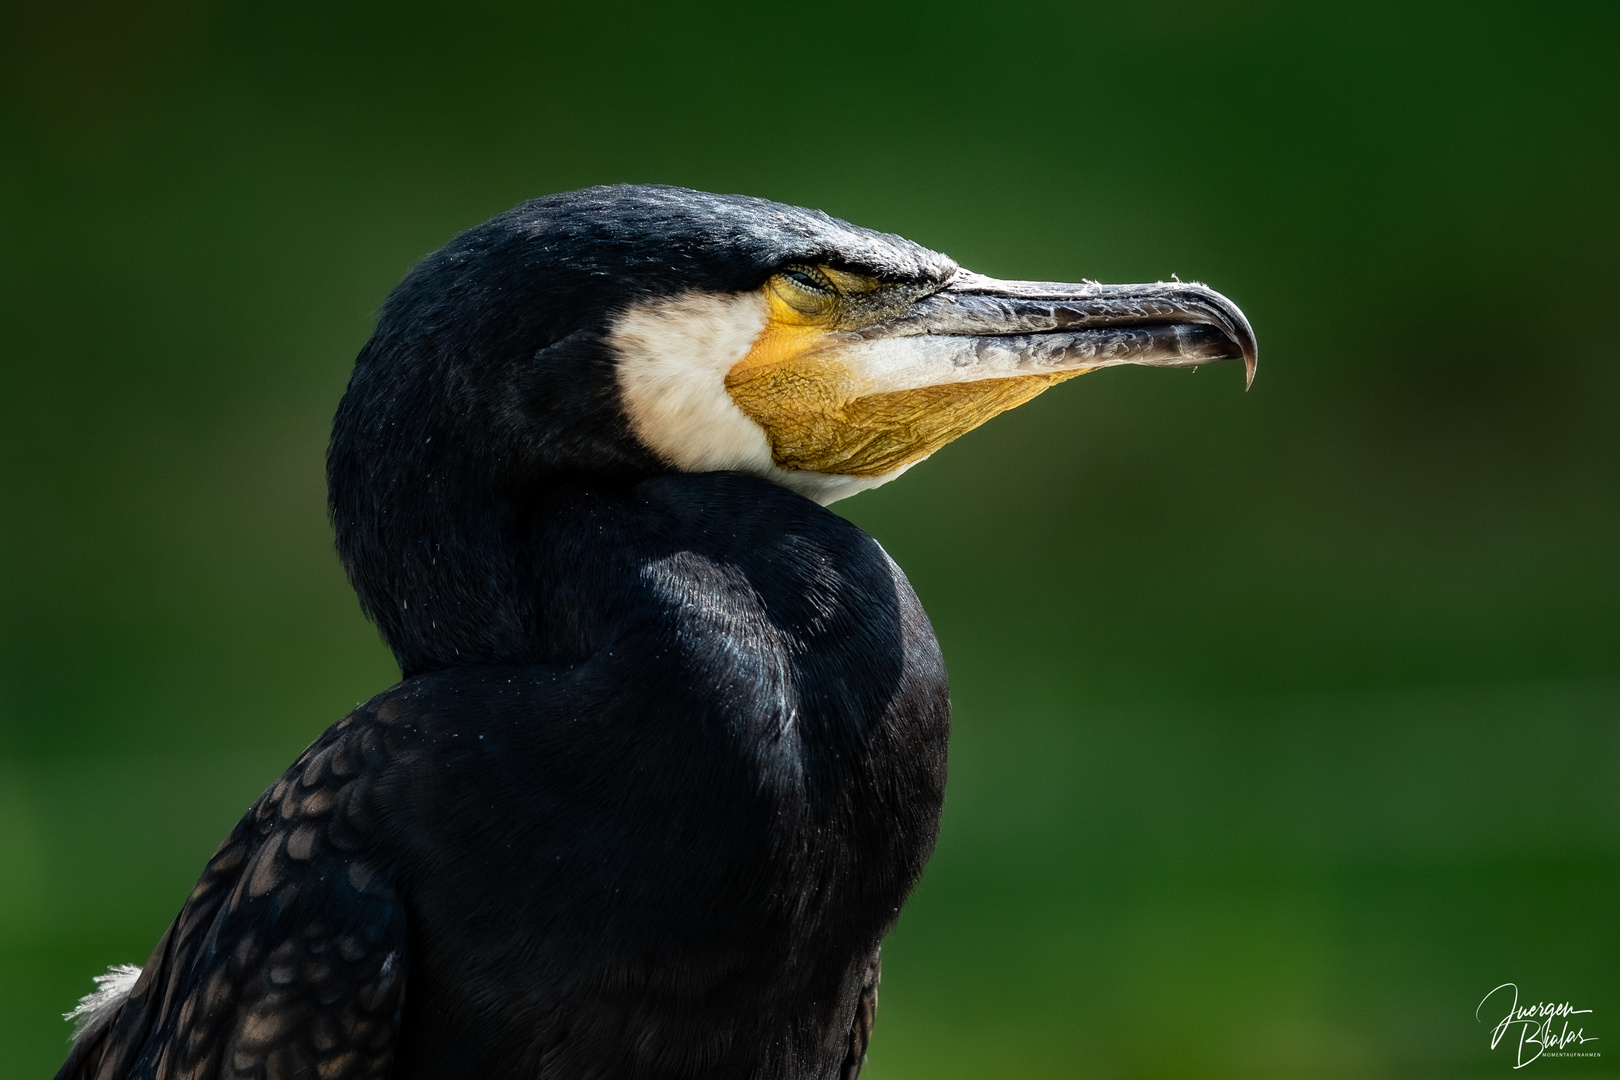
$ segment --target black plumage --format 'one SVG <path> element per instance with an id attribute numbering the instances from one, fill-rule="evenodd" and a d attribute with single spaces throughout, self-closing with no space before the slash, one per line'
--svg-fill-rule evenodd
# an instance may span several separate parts
<path id="1" fill-rule="evenodd" d="M 689 292 L 741 294 L 791 264 L 831 265 L 931 296 L 959 279 L 954 262 L 911 243 L 793 207 L 669 188 L 613 187 L 536 200 L 464 234 L 417 266 L 387 301 L 337 414 L 329 456 L 330 507 L 340 555 L 363 605 L 397 656 L 405 679 L 326 731 L 251 809 L 225 841 L 130 993 L 95 1012 L 59 1078 L 553 1077 L 853 1080 L 873 1028 L 880 946 L 935 843 L 945 784 L 948 716 L 945 671 L 929 622 L 903 575 L 875 541 L 827 509 L 766 479 L 729 472 L 682 473 L 638 439 L 625 415 L 606 328 L 628 305 Z"/>
<path id="2" fill-rule="evenodd" d="M 542 606 L 564 605 L 578 621 L 566 647 L 591 658 L 573 663 L 454 666 L 409 679 L 333 727 L 259 802 L 224 846 L 147 972 L 173 999 L 161 1014 L 129 1009 L 111 1038 L 218 1063 L 220 1075 L 291 1076 L 290 1061 L 316 1066 L 358 1054 L 338 1076 L 384 1075 L 392 1051 L 394 1077 L 573 1076 L 824 1076 L 833 1058 L 852 1076 L 871 1025 L 855 1021 L 875 976 L 875 950 L 931 848 L 944 785 L 946 714 L 942 665 L 923 613 L 897 570 L 871 540 L 829 512 L 760 479 L 710 474 L 653 478 L 617 491 L 576 485 L 542 500 L 532 549 L 544 558 Z M 355 1035 L 321 1039 L 332 1003 L 375 1002 Z M 598 595 L 582 595 L 576 581 L 618 583 Z M 254 1008 L 267 1001 L 277 1022 L 255 1026 Z"/>
<path id="3" fill-rule="evenodd" d="M 328 481 L 338 549 L 365 608 L 392 647 L 406 677 L 442 666 L 484 662 L 571 660 L 591 654 L 591 642 L 572 640 L 568 603 L 541 610 L 524 537 L 540 500 L 558 484 L 591 483 L 613 487 L 671 470 L 629 431 L 615 384 L 615 362 L 604 341 L 611 315 L 635 303 L 677 293 L 751 291 L 784 264 L 819 261 L 867 269 L 890 280 L 945 282 L 956 264 L 905 239 L 860 229 L 816 212 L 755 199 L 652 186 L 618 186 L 536 199 L 456 238 L 420 263 L 390 297 L 337 413 L 328 461 Z"/>

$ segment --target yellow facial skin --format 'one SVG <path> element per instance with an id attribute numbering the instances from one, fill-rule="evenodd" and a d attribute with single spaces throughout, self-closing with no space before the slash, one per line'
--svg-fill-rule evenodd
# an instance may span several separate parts
<path id="1" fill-rule="evenodd" d="M 907 309 L 917 294 L 866 277 L 825 267 L 794 267 L 769 279 L 764 288 L 768 318 L 752 349 L 727 374 L 725 386 L 738 407 L 766 431 L 775 464 L 782 469 L 861 477 L 880 477 L 919 460 L 996 415 L 1024 403 L 1051 386 L 1082 372 L 1069 371 L 937 385 L 872 393 L 859 386 L 849 366 L 839 358 L 840 331 L 857 330 Z"/>

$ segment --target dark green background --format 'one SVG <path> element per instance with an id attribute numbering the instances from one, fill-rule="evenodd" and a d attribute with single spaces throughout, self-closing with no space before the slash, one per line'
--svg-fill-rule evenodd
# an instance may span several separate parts
<path id="1" fill-rule="evenodd" d="M 1261 377 L 1246 396 L 1237 370 L 1107 372 L 1071 383 L 954 444 L 893 486 L 839 505 L 895 554 L 931 611 L 953 673 L 957 717 L 949 808 L 937 858 L 889 945 L 871 1078 L 1509 1076 L 1474 1007 L 1499 982 L 1585 1008 L 1603 1060 L 1540 1060 L 1526 1072 L 1591 1074 L 1620 1067 L 1620 11 L 1611 4 L 771 4 L 631 6 L 107 3 L 9 5 L 0 35 L 0 1078 L 48 1076 L 66 1048 L 60 1014 L 108 962 L 143 960 L 228 825 L 312 736 L 398 674 L 359 612 L 329 549 L 321 471 L 327 424 L 376 305 L 411 262 L 459 230 L 532 195 L 614 180 L 673 182 L 806 204 L 943 249 L 974 270 L 1013 278 L 1204 279 L 1243 304 L 1261 340 Z"/>

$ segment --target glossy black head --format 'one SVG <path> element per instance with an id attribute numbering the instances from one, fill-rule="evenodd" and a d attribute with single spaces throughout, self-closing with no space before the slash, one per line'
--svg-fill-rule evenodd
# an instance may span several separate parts
<path id="1" fill-rule="evenodd" d="M 464 233 L 417 265 L 387 299 L 337 413 L 328 458 L 330 508 L 340 555 L 361 600 L 408 675 L 453 664 L 515 660 L 534 616 L 526 604 L 523 537 L 544 497 L 560 484 L 626 486 L 658 472 L 732 470 L 753 473 L 823 502 L 884 482 L 969 428 L 1075 373 L 1120 363 L 1191 364 L 1241 356 L 1253 366 L 1253 336 L 1234 305 L 1199 285 L 1105 286 L 996 281 L 962 271 L 950 259 L 896 236 L 859 228 L 818 212 L 743 196 L 714 195 L 673 187 L 620 185 L 538 198 Z"/>
<path id="2" fill-rule="evenodd" d="M 508 659 L 513 636 L 503 597 L 522 584 L 514 545 L 534 498 L 561 478 L 623 484 L 672 469 L 630 431 L 615 379 L 616 358 L 604 340 L 614 314 L 651 300 L 695 292 L 729 294 L 757 291 L 780 267 L 798 262 L 834 264 L 896 280 L 944 281 L 956 270 L 952 262 L 902 238 L 855 227 L 821 213 L 744 196 L 708 194 L 675 187 L 618 185 L 534 199 L 460 235 L 416 265 L 383 305 L 375 333 L 360 354 L 336 418 L 328 456 L 329 504 L 340 556 L 369 616 L 375 620 L 407 673 L 460 662 Z"/>

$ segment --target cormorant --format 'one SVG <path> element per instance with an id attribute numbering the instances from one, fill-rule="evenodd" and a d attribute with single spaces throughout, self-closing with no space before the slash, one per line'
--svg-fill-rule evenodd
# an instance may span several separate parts
<path id="1" fill-rule="evenodd" d="M 533 200 L 462 234 L 419 263 L 387 299 L 337 412 L 328 457 L 330 512 L 342 565 L 399 663 L 404 678 L 324 732 L 230 832 L 144 969 L 116 968 L 80 1009 L 81 1031 L 59 1078 L 151 1080 L 543 1077 L 547 1080 L 853 1080 L 872 1032 L 881 941 L 933 848 L 945 786 L 948 709 L 945 669 L 927 618 L 903 575 L 875 540 L 823 507 L 892 478 L 984 420 L 1084 371 L 1121 364 L 1186 366 L 1256 356 L 1252 331 L 1234 304 L 1200 284 L 1113 285 L 994 281 L 914 243 L 793 206 L 661 186 L 608 186 Z"/>

